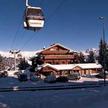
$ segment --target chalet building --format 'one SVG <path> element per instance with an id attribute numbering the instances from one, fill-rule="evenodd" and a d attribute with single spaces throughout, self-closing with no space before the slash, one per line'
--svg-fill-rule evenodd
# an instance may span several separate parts
<path id="1" fill-rule="evenodd" d="M 60 75 L 66 76 L 74 72 L 79 72 L 82 76 L 85 75 L 90 75 L 98 73 L 101 71 L 102 67 L 100 64 L 92 63 L 87 63 L 85 64 L 61 64 L 57 65 L 51 64 L 44 64 L 41 69 L 40 72 L 45 75 L 48 75 L 52 73 L 59 76 Z"/>
<path id="2" fill-rule="evenodd" d="M 45 74 L 47 75 L 53 73 L 56 75 L 67 75 L 71 73 L 72 72 L 78 72 L 82 75 L 89 74 L 93 74 L 101 71 L 102 67 L 100 64 L 94 63 L 90 63 L 76 64 L 72 64 L 76 59 L 76 54 L 77 54 L 79 53 L 75 52 L 68 48 L 63 46 L 64 45 L 58 44 L 54 44 L 50 46 L 51 47 L 46 48 L 39 52 L 37 53 L 43 56 L 44 65 L 43 63 L 42 67 L 39 72 L 45 75 Z"/>
<path id="3" fill-rule="evenodd" d="M 44 49 L 40 52 L 37 54 L 41 54 L 44 58 L 44 63 L 55 64 L 68 64 L 72 63 L 75 59 L 75 54 L 77 53 L 71 50 L 72 49 L 67 48 L 60 44 L 54 44 L 49 47 L 45 49 Z"/>

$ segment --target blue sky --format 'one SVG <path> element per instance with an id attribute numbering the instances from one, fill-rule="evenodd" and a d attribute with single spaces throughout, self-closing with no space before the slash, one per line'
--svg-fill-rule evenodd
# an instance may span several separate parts
<path id="1" fill-rule="evenodd" d="M 25 6 L 25 0 L 0 0 L 0 50 L 7 51 L 11 49 L 32 50 L 36 50 L 40 49 L 45 46 L 47 47 L 51 44 L 56 43 L 60 43 L 67 47 L 68 47 L 74 50 L 84 50 L 90 48 L 98 48 L 99 41 L 101 36 L 102 36 L 102 25 L 100 21 L 98 19 L 99 16 L 104 16 L 105 18 L 106 40 L 108 40 L 108 36 L 107 38 L 108 32 L 108 0 L 29 0 L 29 3 L 34 6 L 39 6 L 43 8 L 44 13 L 46 21 L 45 23 L 45 27 L 39 31 L 37 32 L 30 31 L 26 30 L 24 30 L 23 25 L 23 17 Z"/>

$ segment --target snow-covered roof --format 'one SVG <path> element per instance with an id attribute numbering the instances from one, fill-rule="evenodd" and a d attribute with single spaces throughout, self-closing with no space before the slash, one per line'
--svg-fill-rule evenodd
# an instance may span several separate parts
<path id="1" fill-rule="evenodd" d="M 83 64 L 59 64 L 55 65 L 51 64 L 44 64 L 43 67 L 44 67 L 48 66 L 57 70 L 70 70 L 78 66 L 79 67 L 83 69 L 97 69 L 102 68 L 101 64 L 91 63 L 85 63 Z"/>
<path id="2" fill-rule="evenodd" d="M 57 70 L 70 70 L 75 67 L 73 66 L 75 65 L 69 64 L 62 64 L 56 65 L 48 64 L 44 64 L 44 66 L 42 67 L 44 67 L 48 66 Z"/>
<path id="3" fill-rule="evenodd" d="M 102 68 L 102 65 L 101 64 L 93 63 L 85 63 L 83 64 L 79 64 L 77 65 L 83 69 L 91 69 L 98 68 Z"/>
<path id="4" fill-rule="evenodd" d="M 59 43 L 54 43 L 56 44 L 53 44 L 47 48 L 46 48 L 43 50 L 47 50 L 58 45 L 59 46 L 60 46 L 70 51 L 71 52 L 73 52 L 73 50 L 64 46 L 63 45 Z"/>

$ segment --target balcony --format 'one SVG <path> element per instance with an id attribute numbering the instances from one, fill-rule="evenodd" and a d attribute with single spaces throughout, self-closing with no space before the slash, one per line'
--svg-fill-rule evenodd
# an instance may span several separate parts
<path id="1" fill-rule="evenodd" d="M 60 50 L 58 51 L 45 51 L 41 53 L 44 55 L 50 55 L 48 54 L 54 55 L 63 54 L 67 54 L 69 52 L 67 50 L 63 51 L 65 50 Z"/>
<path id="2" fill-rule="evenodd" d="M 46 55 L 44 59 L 47 60 L 45 59 L 52 60 L 58 59 L 57 60 L 63 59 L 61 60 L 66 59 L 73 59 L 75 57 L 72 55 L 47 55 L 47 57 Z"/>

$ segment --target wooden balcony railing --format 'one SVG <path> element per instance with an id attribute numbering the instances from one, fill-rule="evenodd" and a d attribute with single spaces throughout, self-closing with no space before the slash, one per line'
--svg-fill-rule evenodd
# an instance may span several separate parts
<path id="1" fill-rule="evenodd" d="M 44 57 L 44 59 L 48 59 L 52 60 L 57 59 L 73 59 L 75 57 L 72 55 L 48 55 Z"/>
<path id="2" fill-rule="evenodd" d="M 46 55 L 49 54 L 55 55 L 54 54 L 56 55 L 57 54 L 67 54 L 68 52 L 69 51 L 65 51 L 59 50 L 61 51 L 45 51 L 41 53 Z"/>

